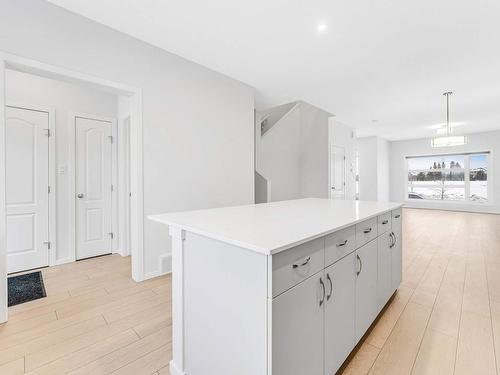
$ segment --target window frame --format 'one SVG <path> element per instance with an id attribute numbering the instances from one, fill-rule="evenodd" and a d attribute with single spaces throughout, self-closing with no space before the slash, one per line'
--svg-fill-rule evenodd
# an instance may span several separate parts
<path id="1" fill-rule="evenodd" d="M 429 204 L 461 205 L 486 206 L 492 206 L 494 203 L 493 189 L 492 188 L 494 176 L 493 175 L 493 159 L 494 161 L 493 152 L 491 149 L 482 149 L 484 150 L 472 151 L 454 152 L 444 153 L 446 152 L 405 155 L 403 158 L 404 166 L 404 199 L 405 203 L 426 205 Z M 488 176 L 487 181 L 487 200 L 483 203 L 472 201 L 470 199 L 470 158 L 466 156 L 464 166 L 461 168 L 464 172 L 464 200 L 413 199 L 408 197 L 408 189 L 409 185 L 408 174 L 409 170 L 408 165 L 408 159 L 415 158 L 430 157 L 428 158 L 443 157 L 457 155 L 469 156 L 478 154 L 487 154 L 487 172 Z M 448 170 L 451 168 L 447 168 L 443 170 Z"/>

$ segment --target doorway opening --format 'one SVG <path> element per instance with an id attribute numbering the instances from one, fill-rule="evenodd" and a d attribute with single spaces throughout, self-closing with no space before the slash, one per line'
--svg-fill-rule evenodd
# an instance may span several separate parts
<path id="1" fill-rule="evenodd" d="M 7 213 L 0 218 L 0 288 L 0 322 L 7 320 L 6 273 L 14 273 L 42 267 L 51 266 L 111 253 L 117 253 L 123 256 L 131 256 L 131 276 L 136 282 L 144 279 L 143 265 L 142 148 L 142 110 L 141 91 L 135 88 L 10 55 L 0 53 L 0 149 L 6 149 L 0 156 L 0 211 Z"/>

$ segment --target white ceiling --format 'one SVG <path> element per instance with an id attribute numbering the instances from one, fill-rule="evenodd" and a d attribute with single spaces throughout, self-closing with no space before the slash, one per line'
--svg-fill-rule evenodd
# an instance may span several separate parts
<path id="1" fill-rule="evenodd" d="M 294 0 L 209 0 L 49 0 L 55 4 L 242 81 L 257 89 L 256 105 L 260 109 L 297 100 L 303 100 L 336 114 L 338 119 L 357 128 L 360 136 L 379 135 L 391 140 L 432 136 L 437 130 L 428 128 L 445 121 L 445 100 L 441 93 L 450 90 L 454 92 L 451 102 L 451 120 L 462 124 L 454 130 L 456 134 L 500 129 L 500 0 Z M 316 27 L 322 23 L 327 24 L 327 30 L 320 34 Z"/>

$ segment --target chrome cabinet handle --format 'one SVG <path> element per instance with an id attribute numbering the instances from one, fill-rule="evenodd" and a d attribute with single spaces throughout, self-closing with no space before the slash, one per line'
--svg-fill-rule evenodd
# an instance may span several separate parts
<path id="1" fill-rule="evenodd" d="M 341 247 L 346 245 L 348 242 L 347 238 L 343 243 L 339 243 L 335 245 L 338 247 Z"/>
<path id="2" fill-rule="evenodd" d="M 308 257 L 307 257 L 303 263 L 299 264 L 294 264 L 293 263 L 292 268 L 296 269 L 294 268 L 302 267 L 308 264 L 311 258 L 310 256 Z"/>
<path id="3" fill-rule="evenodd" d="M 82 193 L 80 193 L 76 196 L 81 199 L 82 198 L 84 197 L 84 194 Z"/>
<path id="4" fill-rule="evenodd" d="M 398 214 L 393 217 L 397 219 L 400 218 L 401 215 L 399 214 Z"/>
<path id="5" fill-rule="evenodd" d="M 370 228 L 364 230 L 363 233 L 367 234 L 371 232 L 372 230 L 371 226 Z"/>
<path id="6" fill-rule="evenodd" d="M 333 283 L 331 278 L 330 277 L 329 273 L 327 273 L 327 279 L 329 283 L 330 289 L 329 295 L 328 293 L 327 298 L 327 300 L 328 302 L 331 297 L 333 293 Z"/>
<path id="7" fill-rule="evenodd" d="M 322 298 L 319 303 L 320 308 L 323 304 L 325 299 L 326 291 L 325 285 L 321 277 L 320 280 L 320 284 L 322 287 L 322 289 L 323 293 Z"/>
<path id="8" fill-rule="evenodd" d="M 395 245 L 397 241 L 396 236 L 394 232 L 391 232 L 392 242 L 391 246 L 389 247 L 393 248 Z"/>
<path id="9" fill-rule="evenodd" d="M 384 220 L 382 223 L 383 225 L 388 224 L 388 220 Z"/>
<path id="10" fill-rule="evenodd" d="M 393 237 L 393 233 L 391 233 L 393 232 L 389 233 L 389 237 L 390 241 L 389 244 L 389 248 L 392 248 L 394 244 Z"/>
<path id="11" fill-rule="evenodd" d="M 357 276 L 359 276 L 360 272 L 361 274 L 362 268 L 362 261 L 358 254 L 356 256 L 359 263 L 359 270 L 357 272 Z"/>

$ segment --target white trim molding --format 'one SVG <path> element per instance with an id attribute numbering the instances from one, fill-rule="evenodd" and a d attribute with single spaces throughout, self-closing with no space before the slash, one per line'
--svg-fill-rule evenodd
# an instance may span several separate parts
<path id="1" fill-rule="evenodd" d="M 169 226 L 169 233 L 172 238 L 172 359 L 170 363 L 170 370 L 173 375 L 185 375 L 184 331 L 184 277 L 183 273 L 184 263 L 184 251 L 185 231 L 179 227 Z"/>
<path id="2" fill-rule="evenodd" d="M 5 213 L 6 211 L 6 188 L 5 184 L 6 172 L 6 149 L 5 130 L 6 126 L 5 121 L 5 76 L 6 62 L 0 59 L 0 212 Z M 6 237 L 6 215 L 2 214 L 0 217 L 0 323 L 6 322 L 8 318 L 7 270 Z"/>

